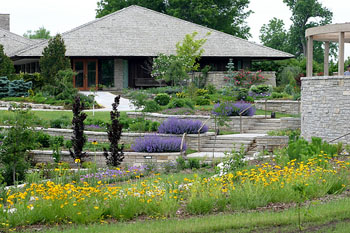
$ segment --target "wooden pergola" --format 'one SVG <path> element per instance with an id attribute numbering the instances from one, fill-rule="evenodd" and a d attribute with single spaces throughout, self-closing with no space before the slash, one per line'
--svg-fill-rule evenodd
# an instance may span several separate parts
<path id="1" fill-rule="evenodd" d="M 310 28 L 306 30 L 305 35 L 307 39 L 307 77 L 311 77 L 313 74 L 313 41 L 320 41 L 324 42 L 325 53 L 324 56 L 324 75 L 327 76 L 329 75 L 329 48 L 330 42 L 335 42 L 339 44 L 338 57 L 338 75 L 344 75 L 344 43 L 350 43 L 350 23 L 343 23 L 341 24 L 333 24 L 322 26 Z"/>

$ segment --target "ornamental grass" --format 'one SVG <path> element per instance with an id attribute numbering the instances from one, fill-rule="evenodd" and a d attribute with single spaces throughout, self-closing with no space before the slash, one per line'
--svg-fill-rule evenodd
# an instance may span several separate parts
<path id="1" fill-rule="evenodd" d="M 0 226 L 3 226 L 3 231 L 15 226 L 42 223 L 86 223 L 98 221 L 108 218 L 113 218 L 117 220 L 128 220 L 143 216 L 150 217 L 154 216 L 166 218 L 186 213 L 193 215 L 225 211 L 232 211 L 242 209 L 252 209 L 278 202 L 298 202 L 323 196 L 327 194 L 334 194 L 341 193 L 347 186 L 349 182 L 347 178 L 349 163 L 332 159 L 324 155 L 320 155 L 305 162 L 297 163 L 293 160 L 284 166 L 267 163 L 248 169 L 233 172 L 220 177 L 203 178 L 196 176 L 175 181 L 163 179 L 158 176 L 151 178 L 139 178 L 133 182 L 110 184 L 100 181 L 94 186 L 86 182 L 63 184 L 54 183 L 49 181 L 43 184 L 31 184 L 19 191 L 8 190 L 3 200 L 0 209 Z"/>

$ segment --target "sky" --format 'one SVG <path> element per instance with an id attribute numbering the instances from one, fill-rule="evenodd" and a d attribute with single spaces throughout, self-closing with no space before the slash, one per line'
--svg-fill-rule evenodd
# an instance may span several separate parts
<path id="1" fill-rule="evenodd" d="M 95 19 L 97 4 L 97 0 L 0 0 L 0 13 L 6 13 L 10 14 L 10 31 L 22 35 L 29 30 L 36 30 L 40 27 L 44 27 L 51 32 L 51 35 L 64 32 L 86 23 Z M 290 18 L 291 13 L 287 6 L 283 3 L 283 0 L 250 0 L 249 9 L 254 11 L 247 20 L 247 22 L 251 29 L 250 32 L 252 36 L 249 40 L 260 44 L 259 35 L 259 31 L 263 24 L 267 24 L 269 20 L 275 17 L 283 20 L 288 29 L 291 24 Z M 350 0 L 320 0 L 321 4 L 330 9 L 333 13 L 333 23 L 339 23 L 350 22 Z M 350 56 L 350 44 L 346 44 L 345 49 L 345 58 Z"/>

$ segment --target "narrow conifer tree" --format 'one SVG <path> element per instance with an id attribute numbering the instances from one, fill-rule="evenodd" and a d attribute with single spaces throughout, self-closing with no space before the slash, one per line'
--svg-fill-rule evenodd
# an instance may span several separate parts
<path id="1" fill-rule="evenodd" d="M 116 96 L 113 105 L 112 103 L 113 110 L 110 112 L 111 124 L 107 124 L 107 126 L 108 138 L 110 142 L 110 147 L 108 151 L 105 147 L 104 150 L 104 155 L 106 159 L 106 163 L 109 167 L 110 166 L 116 167 L 120 165 L 124 158 L 124 154 L 123 150 L 124 148 L 124 144 L 122 144 L 119 148 L 119 142 L 121 138 L 122 130 L 122 125 L 119 120 L 120 114 L 117 109 L 119 105 L 120 101 L 120 95 L 118 95 L 119 96 Z"/>

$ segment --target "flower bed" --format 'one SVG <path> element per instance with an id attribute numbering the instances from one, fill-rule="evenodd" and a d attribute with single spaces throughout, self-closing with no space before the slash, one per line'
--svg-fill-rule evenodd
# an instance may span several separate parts
<path id="1" fill-rule="evenodd" d="M 218 116 L 237 116 L 244 111 L 246 111 L 241 115 L 244 116 L 252 116 L 254 115 L 256 110 L 255 107 L 250 107 L 253 105 L 251 104 L 243 101 L 239 101 L 234 103 L 233 102 L 229 102 L 219 103 L 215 104 L 213 109 L 212 113 Z"/>
<path id="2" fill-rule="evenodd" d="M 196 175 L 179 180 L 170 180 L 157 177 L 139 180 L 132 183 L 128 183 L 112 186 L 100 181 L 94 187 L 86 182 L 79 183 L 57 184 L 50 181 L 43 184 L 31 184 L 19 191 L 8 190 L 0 208 L 0 225 L 9 227 L 39 223 L 58 223 L 62 222 L 85 223 L 96 221 L 106 217 L 112 217 L 118 220 L 125 220 L 132 219 L 138 216 L 175 216 L 177 211 L 189 214 L 205 214 L 220 211 L 243 209 L 252 209 L 272 203 L 285 202 L 296 202 L 342 192 L 350 182 L 347 178 L 349 163 L 343 161 L 333 160 L 324 155 L 320 155 L 305 162 L 296 163 L 293 159 L 286 166 L 266 163 L 249 170 L 236 171 L 220 177 L 201 178 Z M 1 230 L 6 231 L 6 227 Z"/>
<path id="3" fill-rule="evenodd" d="M 192 134 L 197 134 L 202 125 L 202 122 L 198 120 L 182 119 L 171 117 L 163 122 L 159 127 L 158 130 L 159 133 L 168 134 L 185 134 L 183 133 Z M 200 131 L 200 133 L 206 133 L 208 130 L 208 126 L 204 125 L 204 126 Z"/>
<path id="4" fill-rule="evenodd" d="M 150 135 L 152 136 L 148 136 L 137 138 L 134 143 L 131 147 L 134 151 L 139 152 L 157 153 L 158 152 L 179 152 L 181 149 L 181 138 L 175 137 L 161 137 L 157 135 Z M 183 147 L 183 151 L 187 150 L 186 149 L 186 144 L 184 143 Z"/>

